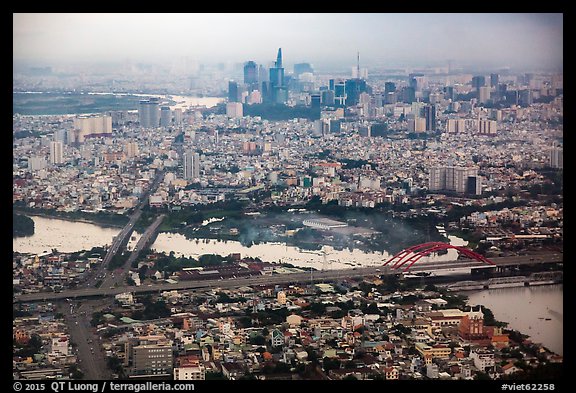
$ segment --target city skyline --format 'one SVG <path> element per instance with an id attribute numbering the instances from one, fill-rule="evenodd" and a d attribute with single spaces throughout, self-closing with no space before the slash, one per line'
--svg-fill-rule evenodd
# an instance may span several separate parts
<path id="1" fill-rule="evenodd" d="M 267 65 L 272 65 L 277 48 L 282 48 L 286 63 L 309 62 L 320 68 L 339 65 L 344 69 L 355 65 L 359 51 L 361 66 L 383 66 L 418 65 L 447 66 L 448 62 L 477 67 L 504 67 L 561 71 L 563 60 L 563 14 L 531 13 L 395 13 L 391 14 L 379 13 L 261 13 L 141 14 L 119 13 L 48 14 L 14 13 L 13 18 L 13 63 L 30 62 L 48 65 L 72 63 L 127 62 L 172 62 L 185 60 L 200 63 L 236 63 L 251 60 Z"/>

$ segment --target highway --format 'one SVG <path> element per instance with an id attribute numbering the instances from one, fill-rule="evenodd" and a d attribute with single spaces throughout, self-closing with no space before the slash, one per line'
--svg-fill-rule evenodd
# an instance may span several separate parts
<path id="1" fill-rule="evenodd" d="M 88 287 L 95 287 L 99 280 L 105 277 L 108 265 L 112 259 L 118 252 L 122 250 L 134 230 L 134 226 L 141 216 L 143 207 L 148 203 L 148 197 L 159 185 L 163 175 L 163 171 L 158 171 L 151 185 L 143 195 L 140 203 L 132 214 L 128 223 L 123 228 L 118 235 L 116 235 L 105 256 L 99 267 L 88 277 L 87 281 L 84 285 Z"/>
<path id="2" fill-rule="evenodd" d="M 132 264 L 137 258 L 142 250 L 148 246 L 151 239 L 156 233 L 157 229 L 160 225 L 165 217 L 165 213 L 157 217 L 153 224 L 150 225 L 141 237 L 134 248 L 130 256 L 122 267 L 118 270 L 122 271 L 114 274 L 114 272 L 106 276 L 101 285 L 104 288 L 111 288 L 119 286 L 124 283 Z"/>
<path id="3" fill-rule="evenodd" d="M 28 294 L 22 294 L 14 296 L 14 302 L 23 302 L 44 301 L 68 298 L 72 299 L 85 297 L 102 296 L 113 296 L 120 293 L 127 292 L 139 293 L 189 289 L 234 288 L 245 286 L 305 283 L 327 281 L 378 274 L 379 275 L 400 274 L 402 269 L 395 270 L 387 266 L 379 266 L 375 265 L 350 269 L 337 269 L 331 270 L 255 276 L 226 279 L 213 279 L 190 281 L 183 281 L 173 284 L 164 282 L 156 284 L 148 284 L 140 287 L 124 285 L 114 287 L 86 288 L 70 290 L 65 290 L 59 293 L 47 292 Z M 495 265 L 500 267 L 546 263 L 563 263 L 563 253 L 547 253 L 522 256 L 491 258 Z M 457 269 L 470 268 L 489 267 L 490 265 L 474 260 L 459 260 L 455 261 L 425 262 L 416 264 L 410 269 L 410 273 L 427 272 L 431 273 Z"/>

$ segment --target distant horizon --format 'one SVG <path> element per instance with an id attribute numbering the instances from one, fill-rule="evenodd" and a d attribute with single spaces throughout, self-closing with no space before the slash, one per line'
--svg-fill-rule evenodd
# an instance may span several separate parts
<path id="1" fill-rule="evenodd" d="M 528 72 L 557 73 L 563 73 L 563 68 L 540 68 L 516 66 L 511 66 L 507 64 L 486 64 L 458 62 L 430 62 L 426 63 L 412 62 L 401 63 L 397 62 L 381 63 L 383 62 L 365 63 L 360 61 L 360 69 L 366 69 L 370 72 L 394 71 L 407 72 L 433 71 L 437 74 L 447 74 L 448 69 L 451 68 L 450 74 L 455 75 L 459 73 L 480 73 L 503 72 L 512 74 Z M 29 72 L 34 69 L 49 68 L 56 74 L 63 73 L 85 72 L 91 70 L 96 73 L 100 73 L 107 69 L 113 68 L 115 72 L 126 73 L 120 69 L 128 64 L 139 67 L 149 67 L 161 69 L 172 69 L 185 59 L 176 59 L 172 60 L 166 59 L 162 61 L 125 59 L 125 60 L 93 62 L 41 61 L 33 60 L 13 60 L 13 70 L 15 74 Z M 356 67 L 355 63 L 330 62 L 296 61 L 286 61 L 282 62 L 287 74 L 292 74 L 294 64 L 307 63 L 311 65 L 315 73 L 350 74 L 352 69 Z M 250 58 L 243 61 L 228 62 L 208 61 L 192 61 L 193 67 L 196 71 L 187 73 L 193 74 L 197 73 L 199 68 L 210 71 L 219 68 L 229 72 L 240 70 L 246 62 L 252 61 L 261 66 L 270 67 L 272 62 L 261 62 Z M 181 71 L 180 75 L 188 72 Z"/>
<path id="2" fill-rule="evenodd" d="M 306 13 L 300 14 L 284 13 L 210 14 L 13 14 L 13 65 L 16 70 L 25 65 L 60 67 L 73 65 L 124 64 L 176 64 L 184 70 L 189 66 L 225 64 L 230 67 L 251 60 L 268 67 L 275 60 L 278 48 L 282 48 L 285 68 L 297 63 L 309 63 L 319 70 L 340 70 L 344 72 L 355 66 L 359 51 L 361 68 L 447 67 L 449 61 L 455 66 L 482 69 L 538 70 L 556 72 L 563 72 L 563 14 L 513 13 L 419 14 L 350 13 L 336 14 Z"/>

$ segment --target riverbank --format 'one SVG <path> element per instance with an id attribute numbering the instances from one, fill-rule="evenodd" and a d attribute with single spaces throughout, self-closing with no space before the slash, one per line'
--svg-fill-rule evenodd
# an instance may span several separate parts
<path id="1" fill-rule="evenodd" d="M 36 216 L 51 219 L 65 220 L 63 221 L 91 224 L 97 225 L 106 228 L 123 228 L 125 224 L 121 223 L 117 223 L 103 222 L 96 219 L 91 219 L 84 217 L 80 217 L 76 218 L 59 215 L 60 212 L 48 213 L 50 212 L 37 212 L 17 209 L 13 209 L 14 213 L 25 216 Z M 88 212 L 83 214 L 89 214 Z"/>
<path id="2" fill-rule="evenodd" d="M 554 285 L 546 285 L 523 287 L 514 287 L 462 292 L 461 294 L 467 298 L 467 302 L 469 306 L 483 305 L 491 310 L 496 320 L 506 322 L 509 328 L 528 335 L 532 342 L 540 343 L 553 352 L 563 356 L 563 283 Z"/>

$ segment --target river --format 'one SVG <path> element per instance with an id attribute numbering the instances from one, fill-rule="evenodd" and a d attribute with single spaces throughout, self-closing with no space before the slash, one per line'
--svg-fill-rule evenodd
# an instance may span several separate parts
<path id="1" fill-rule="evenodd" d="M 533 341 L 542 343 L 551 350 L 559 354 L 563 354 L 563 285 L 547 285 L 547 286 L 506 288 L 461 292 L 469 298 L 469 305 L 482 304 L 492 310 L 496 319 L 508 323 L 510 327 L 530 336 Z M 240 253 L 242 257 L 257 257 L 269 262 L 286 262 L 301 267 L 311 266 L 318 269 L 351 268 L 355 266 L 373 266 L 381 264 L 391 256 L 387 251 L 367 253 L 357 250 L 336 250 L 329 246 L 325 246 L 319 251 L 307 251 L 281 243 L 264 243 L 247 247 L 236 241 L 220 241 L 212 239 L 196 239 L 188 240 L 181 234 L 160 233 L 151 248 L 157 251 L 168 253 L 173 250 L 177 256 L 197 257 L 203 254 L 216 254 L 225 256 L 231 253 Z M 13 238 L 13 251 L 37 254 L 49 252 L 53 247 L 62 252 L 72 252 L 112 243 L 112 238 L 121 231 L 117 228 L 103 227 L 98 225 L 36 216 L 30 216 L 35 224 L 35 235 L 28 237 Z M 457 250 L 449 250 L 445 255 L 426 258 L 432 261 L 457 259 Z M 448 236 L 452 245 L 466 245 L 466 241 L 454 236 Z M 142 234 L 136 232 L 128 244 L 128 249 L 132 249 Z M 459 273 L 456 271 L 445 274 Z"/>
<path id="2" fill-rule="evenodd" d="M 299 267 L 313 267 L 317 269 L 328 269 L 350 268 L 358 266 L 373 266 L 384 263 L 391 255 L 387 251 L 377 252 L 366 252 L 356 249 L 337 250 L 330 246 L 323 246 L 322 250 L 314 251 L 305 250 L 282 243 L 262 243 L 247 247 L 236 241 L 219 241 L 215 239 L 186 239 L 184 235 L 169 233 L 160 233 L 150 248 L 160 252 L 169 253 L 173 250 L 176 256 L 196 257 L 205 254 L 215 254 L 226 256 L 232 253 L 240 253 L 242 257 L 253 257 L 269 262 L 289 263 Z M 35 224 L 35 234 L 30 237 L 13 238 L 13 250 L 25 253 L 38 253 L 49 252 L 53 247 L 62 252 L 72 252 L 84 249 L 88 250 L 95 246 L 103 246 L 111 244 L 113 237 L 121 231 L 117 228 L 106 228 L 98 225 L 37 216 L 30 216 Z M 457 250 L 448 250 L 447 254 L 422 258 L 422 262 L 428 261 L 454 260 L 457 256 Z M 449 236 L 452 245 L 466 245 L 463 240 L 454 236 Z M 128 243 L 128 249 L 132 249 L 142 234 L 134 233 L 134 239 Z"/>
<path id="3" fill-rule="evenodd" d="M 477 305 L 481 304 L 489 308 L 493 313 L 496 320 L 509 323 L 508 327 L 528 335 L 533 342 L 541 343 L 550 350 L 563 356 L 563 284 L 547 285 L 528 287 L 521 287 L 501 288 L 476 291 L 465 291 L 460 294 L 467 296 L 469 305 Z"/>
<path id="4" fill-rule="evenodd" d="M 81 114 L 101 113 L 109 111 L 137 111 L 140 100 L 147 97 L 157 97 L 163 100 L 168 99 L 167 95 L 127 93 L 105 93 L 93 92 L 89 93 L 53 92 L 13 92 L 13 114 L 30 115 L 61 115 L 74 116 Z M 196 106 L 212 107 L 226 100 L 222 97 L 168 96 L 175 102 L 170 107 L 171 109 L 180 108 L 184 110 Z"/>

